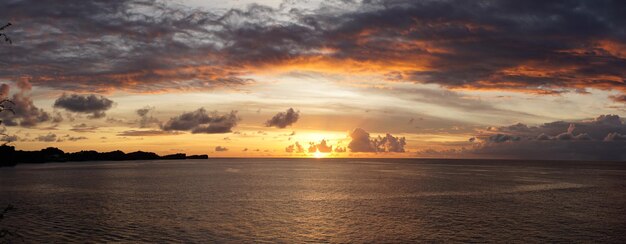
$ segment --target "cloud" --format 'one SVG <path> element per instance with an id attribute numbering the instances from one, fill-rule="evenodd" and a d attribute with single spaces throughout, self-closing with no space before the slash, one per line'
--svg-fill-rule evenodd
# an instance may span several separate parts
<path id="1" fill-rule="evenodd" d="M 626 134 L 622 134 L 615 132 L 611 133 L 609 133 L 604 139 L 604 141 L 626 141 Z"/>
<path id="2" fill-rule="evenodd" d="M 494 134 L 496 135 L 489 136 L 488 140 L 491 142 L 500 143 L 500 142 L 515 141 L 519 141 L 520 139 L 520 137 L 508 135 L 502 134 Z"/>
<path id="3" fill-rule="evenodd" d="M 530 126 L 523 124 L 516 124 L 511 126 L 491 127 L 486 130 L 480 131 L 475 140 L 472 147 L 449 152 L 422 151 L 420 156 L 447 156 L 443 153 L 464 157 L 505 158 L 522 159 L 547 159 L 570 160 L 626 160 L 626 143 L 624 135 L 626 134 L 626 125 L 618 115 L 602 115 L 592 119 L 573 121 L 557 121 L 534 126 Z"/>
<path id="4" fill-rule="evenodd" d="M 309 142 L 309 144 L 308 148 L 304 148 L 299 142 L 295 142 L 295 143 L 290 145 L 285 148 L 285 152 L 290 153 L 296 153 L 300 154 L 307 153 L 314 153 L 320 151 L 318 152 L 325 153 L 331 153 L 335 150 L 333 150 L 333 146 L 328 144 L 328 140 L 322 139 L 319 143 L 313 142 Z M 345 150 L 345 147 L 340 149 Z"/>
<path id="5" fill-rule="evenodd" d="M 270 119 L 265 122 L 265 126 L 269 127 L 286 128 L 286 127 L 291 125 L 298 121 L 299 117 L 299 111 L 295 111 L 293 108 L 289 108 L 286 112 L 280 112 L 275 115 Z"/>
<path id="6" fill-rule="evenodd" d="M 139 109 L 136 110 L 137 115 L 140 115 L 138 116 L 143 117 L 147 115 L 150 111 L 154 110 L 154 108 L 152 107 L 146 106 L 146 107 Z"/>
<path id="7" fill-rule="evenodd" d="M 140 128 L 146 128 L 160 126 L 161 122 L 156 118 L 150 115 L 154 110 L 156 108 L 147 106 L 146 107 L 136 110 L 136 114 L 141 117 L 140 118 L 139 123 Z"/>
<path id="8" fill-rule="evenodd" d="M 527 139 L 538 140 L 599 140 L 606 137 L 610 133 L 616 132 L 621 133 L 626 133 L 626 126 L 618 115 L 609 115 L 601 115 L 593 119 L 574 121 L 557 121 L 546 123 L 536 126 L 530 126 L 520 123 L 511 126 L 491 127 L 486 130 L 482 131 L 476 137 L 482 141 L 489 140 L 490 137 L 494 137 L 501 133 L 502 138 L 509 138 L 513 137 L 517 139 L 512 141 L 529 140 Z"/>
<path id="9" fill-rule="evenodd" d="M 216 146 L 215 149 L 216 152 L 221 152 L 228 151 L 229 149 L 225 147 L 220 146 Z"/>
<path id="10" fill-rule="evenodd" d="M 295 143 L 286 147 L 285 150 L 288 153 L 298 153 L 300 154 L 305 152 L 304 148 L 302 146 L 299 142 L 295 142 Z"/>
<path id="11" fill-rule="evenodd" d="M 52 142 L 57 141 L 57 135 L 52 133 L 48 133 L 47 135 L 42 135 L 38 136 L 35 140 L 37 141 L 46 142 Z"/>
<path id="12" fill-rule="evenodd" d="M 365 36 L 354 38 L 350 51 L 362 51 L 366 48 L 373 49 L 365 58 L 378 55 L 383 58 L 393 58 L 402 51 L 407 51 L 406 56 L 416 60 L 421 58 L 427 61 L 421 66 L 426 70 L 401 71 L 400 79 L 426 83 L 436 83 L 449 87 L 483 89 L 504 89 L 540 93 L 557 93 L 586 86 L 603 89 L 618 86 L 624 71 L 617 70 L 625 62 L 623 54 L 612 50 L 624 43 L 624 36 L 612 31 L 617 31 L 615 24 L 624 22 L 624 17 L 617 14 L 612 8 L 625 6 L 621 3 L 605 1 L 599 5 L 588 5 L 584 1 L 526 2 L 483 1 L 479 2 L 453 1 L 398 1 L 393 3 L 385 1 L 385 8 L 376 8 L 372 11 L 351 14 L 353 18 L 343 25 L 350 27 L 349 31 L 356 34 L 366 32 Z M 400 40 L 414 44 L 387 47 Z M 585 64 L 594 61 L 599 61 L 590 65 Z M 478 58 L 480 62 L 472 62 Z"/>
<path id="13" fill-rule="evenodd" d="M 117 136 L 160 136 L 173 135 L 177 135 L 181 134 L 181 132 L 173 131 L 153 130 L 126 130 L 128 131 L 123 131 L 118 133 Z"/>
<path id="14" fill-rule="evenodd" d="M 8 98 L 9 94 L 10 88 L 8 84 L 0 84 L 0 99 L 4 99 Z"/>
<path id="15" fill-rule="evenodd" d="M 373 140 L 373 141 L 376 146 L 378 152 L 396 152 L 400 153 L 405 152 L 406 139 L 403 137 L 395 137 L 390 134 L 386 133 L 385 137 L 378 136 L 378 138 Z"/>
<path id="16" fill-rule="evenodd" d="M 612 96 L 608 97 L 611 98 L 614 102 L 625 103 L 626 103 L 626 95 L 620 95 L 616 96 Z"/>
<path id="17" fill-rule="evenodd" d="M 586 1 L 465 1 L 457 0 L 423 1 L 402 0 L 390 1 L 345 1 L 329 2 L 312 9 L 286 4 L 276 9 L 252 3 L 247 8 L 216 12 L 155 1 L 126 0 L 101 2 L 81 1 L 70 6 L 59 1 L 26 1 L 2 1 L 0 8 L 11 9 L 5 17 L 21 24 L 13 26 L 12 38 L 21 45 L 0 50 L 3 60 L 11 69 L 0 70 L 0 78 L 16 80 L 24 74 L 29 74 L 34 84 L 67 90 L 82 91 L 121 89 L 145 92 L 173 89 L 189 90 L 242 85 L 251 81 L 244 76 L 258 69 L 277 67 L 298 69 L 300 64 L 306 64 L 309 69 L 332 72 L 375 72 L 383 75 L 389 80 L 439 84 L 450 88 L 510 90 L 546 94 L 554 94 L 587 88 L 626 90 L 623 86 L 626 60 L 624 49 L 626 39 L 622 27 L 626 20 L 621 10 L 626 7 L 622 1 L 599 0 L 593 4 Z"/>
<path id="18" fill-rule="evenodd" d="M 166 131 L 190 131 L 193 133 L 204 133 L 208 134 L 227 133 L 232 132 L 232 128 L 236 126 L 241 119 L 237 116 L 237 111 L 234 110 L 227 114 L 220 114 L 216 111 L 211 112 L 207 112 L 203 107 L 195 111 L 184 113 L 176 117 L 173 117 L 162 126 L 162 129 Z"/>
<path id="19" fill-rule="evenodd" d="M 69 137 L 64 138 L 70 141 L 74 141 L 85 140 L 89 139 L 89 138 L 82 136 L 75 137 L 71 136 L 67 136 Z"/>
<path id="20" fill-rule="evenodd" d="M 88 117 L 93 118 L 101 118 L 105 116 L 105 111 L 109 110 L 113 105 L 113 101 L 103 96 L 99 95 L 92 94 L 88 95 L 72 94 L 70 95 L 64 94 L 55 101 L 53 106 L 56 108 L 62 108 L 67 110 L 71 112 L 79 113 L 92 114 Z"/>
<path id="21" fill-rule="evenodd" d="M 348 148 L 353 152 L 376 152 L 376 150 L 375 146 L 370 139 L 370 137 L 369 133 L 364 130 L 360 128 L 355 128 L 350 134 L 349 132 L 349 136 L 351 139 L 350 143 L 348 144 Z"/>
<path id="22" fill-rule="evenodd" d="M 319 144 L 315 145 L 319 151 L 320 152 L 325 153 L 329 153 L 333 151 L 333 147 L 330 145 L 328 145 L 326 140 L 324 138 Z"/>
<path id="23" fill-rule="evenodd" d="M 219 32 L 228 27 L 220 23 L 219 15 L 197 9 L 183 8 L 152 0 L 145 1 L 127 0 L 100 3 L 82 2 L 65 7 L 62 1 L 39 2 L 38 1 L 0 2 L 0 8 L 12 9 L 10 16 L 4 16 L 19 24 L 12 29 L 12 36 L 18 45 L 1 49 L 0 54 L 7 57 L 6 61 L 13 69 L 0 71 L 0 78 L 15 78 L 25 74 L 30 75 L 36 85 L 48 86 L 66 90 L 99 92 L 114 89 L 123 89 L 141 92 L 158 91 L 166 89 L 177 89 L 184 90 L 201 88 L 208 89 L 220 86 L 238 85 L 247 83 L 248 79 L 237 77 L 242 73 L 225 64 L 218 48 L 223 44 L 219 37 Z"/>
<path id="24" fill-rule="evenodd" d="M 309 145 L 308 152 L 311 153 L 319 152 L 324 153 L 329 153 L 333 152 L 333 147 L 332 145 L 328 145 L 326 140 L 324 139 L 323 139 L 319 142 L 321 143 L 310 142 Z"/>
<path id="25" fill-rule="evenodd" d="M 94 132 L 100 127 L 95 126 L 91 126 L 84 123 L 80 123 L 82 124 L 77 124 L 72 126 L 71 131 L 80 132 Z"/>
<path id="26" fill-rule="evenodd" d="M 523 140 L 518 142 L 510 143 L 502 143 L 495 145 L 482 146 L 445 154 L 466 158 L 468 157 L 487 158 L 524 159 L 533 160 L 601 160 L 622 161 L 626 160 L 626 144 L 622 141 L 613 141 L 607 142 L 591 140 L 573 141 L 569 140 L 565 141 L 554 140 L 548 141 Z"/>
<path id="27" fill-rule="evenodd" d="M 352 4 L 348 11 L 333 7 L 311 11 L 295 11 L 298 20 L 283 25 L 265 26 L 256 22 L 264 19 L 251 11 L 232 11 L 227 17 L 253 18 L 245 31 L 234 31 L 225 33 L 234 41 L 225 51 L 247 61 L 263 60 L 275 64 L 287 63 L 297 68 L 298 64 L 322 67 L 323 71 L 335 69 L 339 66 L 345 70 L 365 70 L 385 73 L 389 80 L 439 84 L 449 88 L 509 90 L 542 94 L 556 94 L 588 87 L 603 89 L 615 88 L 624 91 L 622 84 L 625 71 L 620 68 L 626 63 L 623 47 L 625 38 L 619 27 L 625 18 L 614 9 L 624 7 L 622 3 L 605 1 L 601 4 L 588 4 L 584 1 L 528 2 L 523 3 L 495 1 L 399 1 L 365 1 L 361 4 Z M 274 10 L 258 7 L 253 10 L 264 13 L 271 12 L 277 15 Z M 257 40 L 269 40 L 259 48 Z M 248 52 L 252 47 L 257 47 L 260 51 Z M 263 54 L 270 58 L 263 59 L 256 57 Z"/>
<path id="28" fill-rule="evenodd" d="M 11 104 L 7 106 L 12 109 L 14 113 L 8 112 L 6 111 L 0 114 L 0 119 L 4 125 L 11 126 L 15 126 L 19 125 L 25 127 L 33 127 L 40 123 L 45 122 L 50 120 L 50 115 L 42 109 L 35 106 L 29 94 L 32 87 L 30 83 L 25 79 L 21 79 L 15 84 L 18 86 L 19 92 L 15 93 L 11 98 Z M 8 96 L 9 86 L 4 84 L 3 84 L 2 88 Z M 8 103 L 3 104 L 7 105 Z"/>
<path id="29" fill-rule="evenodd" d="M 79 136 L 75 137 L 76 136 L 71 136 L 68 134 L 62 137 L 58 137 L 54 136 L 57 138 L 56 141 L 57 142 L 69 141 L 73 141 L 86 140 L 90 138 L 88 138 L 83 136 Z M 50 139 L 52 138 L 47 138 Z"/>
<path id="30" fill-rule="evenodd" d="M 2 144 L 12 143 L 10 142 L 18 141 L 19 139 L 19 137 L 15 135 L 8 135 L 0 134 L 0 142 L 5 142 Z"/>
<path id="31" fill-rule="evenodd" d="M 62 114 L 60 112 L 54 111 L 54 114 L 51 121 L 53 123 L 59 123 L 63 121 L 64 120 Z"/>
<path id="32" fill-rule="evenodd" d="M 361 128 L 357 128 L 348 134 L 351 140 L 347 147 L 353 152 L 405 152 L 406 138 L 395 137 L 390 134 L 386 134 L 385 137 L 378 136 L 377 138 L 370 138 L 370 134 Z"/>

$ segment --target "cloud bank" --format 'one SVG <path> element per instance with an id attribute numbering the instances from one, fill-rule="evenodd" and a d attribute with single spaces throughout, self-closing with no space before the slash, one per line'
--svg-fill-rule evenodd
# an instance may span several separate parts
<path id="1" fill-rule="evenodd" d="M 13 68 L 0 70 L 0 78 L 17 80 L 27 73 L 34 84 L 74 91 L 122 89 L 144 92 L 169 90 L 210 89 L 217 87 L 242 85 L 251 82 L 243 76 L 257 70 L 278 67 L 295 70 L 302 65 L 320 72 L 377 73 L 392 81 L 434 83 L 450 88 L 504 90 L 545 94 L 579 91 L 589 88 L 624 91 L 626 34 L 623 30 L 626 18 L 622 10 L 626 8 L 626 2 L 609 0 L 505 1 L 492 0 L 480 1 L 444 0 L 434 1 L 392 0 L 326 2 L 318 8 L 305 8 L 296 4 L 286 3 L 276 8 L 253 4 L 246 8 L 218 11 L 188 8 L 162 2 L 129 0 L 100 2 L 82 1 L 69 5 L 61 1 L 25 1 L 2 1 L 0 8 L 12 10 L 4 16 L 17 24 L 11 30 L 14 46 L 0 50 L 4 63 Z"/>
<path id="2" fill-rule="evenodd" d="M 520 123 L 508 126 L 490 127 L 482 131 L 471 140 L 474 144 L 471 148 L 439 152 L 430 150 L 424 151 L 417 155 L 423 156 L 444 157 L 473 157 L 496 158 L 527 159 L 585 160 L 609 160 L 622 161 L 626 160 L 626 125 L 618 115 L 601 115 L 594 119 L 575 121 L 557 121 L 534 126 L 530 126 Z"/>

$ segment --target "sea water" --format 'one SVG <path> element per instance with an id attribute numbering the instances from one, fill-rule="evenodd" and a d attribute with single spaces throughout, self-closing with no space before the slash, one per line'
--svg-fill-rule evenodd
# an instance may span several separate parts
<path id="1" fill-rule="evenodd" d="M 547 161 L 381 159 L 211 159 L 205 160 L 56 163 L 34 165 L 19 165 L 14 168 L 0 168 L 0 207 L 12 204 L 17 209 L 7 213 L 0 226 L 20 235 L 15 241 L 36 242 L 275 242 L 293 243 L 308 242 L 547 242 L 626 242 L 626 163 L 612 162 L 569 162 Z"/>

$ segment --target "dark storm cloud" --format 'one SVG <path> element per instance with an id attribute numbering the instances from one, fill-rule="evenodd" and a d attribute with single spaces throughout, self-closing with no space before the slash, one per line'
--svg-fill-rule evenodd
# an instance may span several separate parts
<path id="1" fill-rule="evenodd" d="M 227 114 L 220 114 L 216 111 L 211 112 L 207 112 L 203 107 L 195 111 L 184 113 L 179 116 L 170 118 L 170 120 L 163 124 L 162 129 L 166 131 L 190 131 L 193 133 L 204 133 L 208 134 L 227 133 L 232 132 L 232 128 L 236 126 L 241 119 L 237 116 L 237 111 L 232 111 Z"/>
<path id="2" fill-rule="evenodd" d="M 557 121 L 535 126 L 529 126 L 520 123 L 511 126 L 491 127 L 477 135 L 473 148 L 457 151 L 457 155 L 499 158 L 542 159 L 591 160 L 626 160 L 626 123 L 617 115 L 601 115 L 594 119 L 575 121 Z"/>
<path id="3" fill-rule="evenodd" d="M 64 94 L 56 100 L 54 104 L 54 108 L 61 108 L 65 109 L 70 112 L 90 114 L 89 118 L 101 118 L 105 116 L 105 111 L 109 109 L 113 106 L 113 101 L 103 96 L 91 94 L 90 95 L 70 94 L 72 95 Z"/>
<path id="4" fill-rule="evenodd" d="M 293 108 L 289 108 L 286 112 L 280 112 L 275 115 L 270 119 L 265 122 L 265 126 L 269 127 L 286 128 L 286 127 L 291 125 L 298 121 L 299 117 L 299 111 L 295 111 Z"/>
<path id="5" fill-rule="evenodd" d="M 624 30 L 626 2 L 607 0 L 590 1 L 576 0 L 546 1 L 463 1 L 459 0 L 417 1 L 404 0 L 347 2 L 342 9 L 326 2 L 321 8 L 306 10 L 293 6 L 275 9 L 254 4 L 244 9 L 235 9 L 222 13 L 178 7 L 154 1 L 81 1 L 69 3 L 58 1 L 3 1 L 0 8 L 10 10 L 4 17 L 16 23 L 10 33 L 15 44 L 0 51 L 5 63 L 12 68 L 0 70 L 0 78 L 15 79 L 24 74 L 31 75 L 33 84 L 75 90 L 102 90 L 118 88 L 144 92 L 171 89 L 194 89 L 245 84 L 249 81 L 242 77 L 250 71 L 246 68 L 314 61 L 353 62 L 364 65 L 379 64 L 390 80 L 440 84 L 446 87 L 476 89 L 502 89 L 526 92 L 554 94 L 585 88 L 614 89 L 626 91 L 624 83 L 626 60 L 626 34 Z"/>
<path id="6" fill-rule="evenodd" d="M 11 126 L 15 126 L 19 125 L 25 127 L 33 127 L 40 123 L 45 122 L 50 120 L 50 114 L 42 109 L 35 106 L 32 99 L 29 94 L 32 87 L 30 83 L 27 80 L 23 79 L 16 83 L 19 91 L 10 98 L 12 103 L 5 103 L 5 105 L 13 110 L 13 112 L 7 111 L 0 113 L 0 119 L 3 125 Z M 9 90 L 9 86 L 4 84 L 1 88 L 2 92 L 8 94 Z"/>
<path id="7" fill-rule="evenodd" d="M 387 7 L 373 11 L 351 14 L 353 18 L 344 23 L 341 29 L 354 33 L 375 32 L 364 40 L 356 38 L 349 46 L 354 48 L 345 50 L 364 51 L 364 47 L 370 47 L 366 58 L 373 54 L 389 57 L 399 53 L 393 44 L 401 40 L 408 43 L 419 41 L 429 45 L 416 45 L 408 51 L 403 45 L 398 46 L 413 57 L 423 57 L 429 60 L 426 70 L 402 72 L 400 77 L 421 82 L 441 84 L 445 86 L 487 89 L 508 89 L 524 91 L 555 93 L 562 92 L 562 88 L 589 87 L 601 88 L 622 87 L 624 71 L 619 68 L 625 64 L 625 58 L 616 46 L 623 45 L 626 36 L 622 28 L 626 18 L 616 10 L 625 8 L 624 2 L 614 1 L 589 2 L 584 1 L 389 1 Z"/>
<path id="8" fill-rule="evenodd" d="M 351 140 L 348 146 L 351 152 L 405 152 L 406 139 L 403 137 L 395 137 L 390 134 L 386 134 L 385 137 L 379 136 L 376 138 L 370 138 L 370 134 L 364 130 L 360 128 L 355 128 L 349 135 Z"/>
<path id="9" fill-rule="evenodd" d="M 0 5 L 1 9 L 11 9 L 10 14 L 2 16 L 16 24 L 11 33 L 14 43 L 10 48 L 3 48 L 0 52 L 12 69 L 0 70 L 0 77 L 10 78 L 14 79 L 24 74 L 31 76 L 34 84 L 68 90 L 87 91 L 102 91 L 110 89 L 125 89 L 142 92 L 169 89 L 178 89 L 209 88 L 221 85 L 233 85 L 247 83 L 246 79 L 236 77 L 241 73 L 219 64 L 221 59 L 216 49 L 220 42 L 216 36 L 215 29 L 223 29 L 218 15 L 201 11 L 172 7 L 156 1 L 136 1 L 132 0 L 114 1 L 84 1 L 69 3 L 61 0 L 53 1 L 25 1 L 3 1 Z"/>

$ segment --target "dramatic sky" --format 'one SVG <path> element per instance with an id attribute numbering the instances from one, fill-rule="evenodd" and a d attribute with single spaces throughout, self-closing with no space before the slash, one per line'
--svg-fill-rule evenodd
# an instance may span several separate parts
<path id="1" fill-rule="evenodd" d="M 15 113 L 3 112 L 2 140 L 23 150 L 38 150 L 52 145 L 66 151 L 93 150 L 153 151 L 162 154 L 180 152 L 230 157 L 309 157 L 313 155 L 333 157 L 414 157 L 626 160 L 626 13 L 626 0 L 562 1 L 343 0 L 327 1 L 308 0 L 224 1 L 208 0 L 179 1 L 121 0 L 117 1 L 1 0 L 0 24 L 12 23 L 3 31 L 13 42 L 0 44 L 0 96 L 13 100 Z"/>

